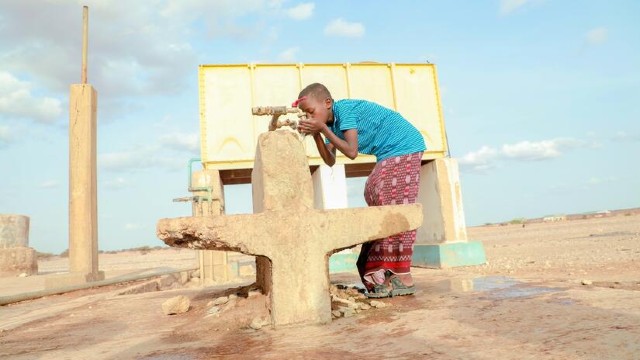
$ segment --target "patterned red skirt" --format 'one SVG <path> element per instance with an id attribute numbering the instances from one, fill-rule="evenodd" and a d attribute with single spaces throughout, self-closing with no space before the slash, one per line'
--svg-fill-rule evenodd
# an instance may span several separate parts
<path id="1" fill-rule="evenodd" d="M 364 194 L 367 205 L 372 206 L 410 204 L 415 203 L 418 192 L 422 152 L 389 158 L 377 163 L 366 182 Z M 413 247 L 416 237 L 416 229 L 386 238 L 373 241 L 363 244 L 357 263 L 359 273 L 364 283 L 364 276 L 382 269 L 391 271 L 397 274 L 403 274 L 410 273 L 410 269 L 413 252 Z"/>

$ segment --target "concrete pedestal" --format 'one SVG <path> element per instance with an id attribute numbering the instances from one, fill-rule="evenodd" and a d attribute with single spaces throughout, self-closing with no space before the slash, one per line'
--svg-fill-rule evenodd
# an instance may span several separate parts
<path id="1" fill-rule="evenodd" d="M 423 205 L 424 217 L 423 225 L 418 229 L 413 258 L 412 265 L 419 267 L 442 268 L 485 264 L 486 260 L 484 249 L 481 242 L 468 242 L 462 200 L 461 189 L 457 162 L 451 158 L 444 158 L 431 161 L 421 167 L 420 188 L 417 201 Z"/>
<path id="2" fill-rule="evenodd" d="M 33 275 L 38 273 L 37 255 L 36 251 L 28 246 L 29 228 L 29 217 L 23 215 L 7 214 L 0 214 L 0 277 L 6 277 L 17 276 L 22 274 Z"/>
<path id="3" fill-rule="evenodd" d="M 345 165 L 341 164 L 337 164 L 332 167 L 322 164 L 313 172 L 312 177 L 314 192 L 314 208 L 322 210 L 331 209 L 343 209 L 348 207 L 348 200 L 345 169 Z M 352 248 L 341 251 L 332 255 L 329 260 L 329 269 L 330 273 L 355 271 L 358 255 Z"/>

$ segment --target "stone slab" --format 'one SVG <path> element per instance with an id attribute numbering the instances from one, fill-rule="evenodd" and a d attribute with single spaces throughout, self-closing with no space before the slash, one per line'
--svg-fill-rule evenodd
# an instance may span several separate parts
<path id="1" fill-rule="evenodd" d="M 96 273 L 88 273 L 88 274 L 77 272 L 73 272 L 61 274 L 56 274 L 48 276 L 45 280 L 45 289 L 52 289 L 69 287 L 76 286 L 88 283 L 97 281 L 101 281 L 105 279 L 105 275 L 103 271 L 99 271 Z"/>

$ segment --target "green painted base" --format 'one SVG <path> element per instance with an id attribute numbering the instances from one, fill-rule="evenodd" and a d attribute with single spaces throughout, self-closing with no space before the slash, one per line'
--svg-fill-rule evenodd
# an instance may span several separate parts
<path id="1" fill-rule="evenodd" d="M 485 264 L 486 260 L 484 248 L 481 242 L 477 241 L 471 241 L 467 242 L 459 242 L 429 245 L 414 245 L 414 252 L 411 266 L 433 268 L 447 268 L 465 266 L 469 266 Z"/>
<path id="2" fill-rule="evenodd" d="M 355 253 L 336 253 L 331 256 L 329 260 L 329 273 L 352 272 L 357 271 L 356 262 L 359 254 Z"/>

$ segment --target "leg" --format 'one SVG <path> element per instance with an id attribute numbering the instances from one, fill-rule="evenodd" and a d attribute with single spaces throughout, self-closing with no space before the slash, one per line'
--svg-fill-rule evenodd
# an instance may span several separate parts
<path id="1" fill-rule="evenodd" d="M 386 278 L 382 281 L 387 285 L 400 284 L 406 287 L 413 286 L 410 270 L 416 231 L 414 230 L 368 243 L 367 247 L 363 246 L 358 263 L 359 272 L 365 286 L 369 289 L 380 283 L 371 278 L 379 272 L 386 274 Z M 387 159 L 377 164 L 367 182 L 365 189 L 365 198 L 370 206 L 405 204 L 415 203 L 419 186 L 419 175 L 422 152 Z"/>

